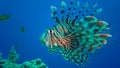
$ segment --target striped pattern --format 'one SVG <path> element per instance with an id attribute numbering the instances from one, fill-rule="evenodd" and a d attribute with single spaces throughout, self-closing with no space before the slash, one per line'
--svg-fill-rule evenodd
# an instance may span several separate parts
<path id="1" fill-rule="evenodd" d="M 50 6 L 50 7 L 52 11 L 51 15 L 54 20 L 55 20 L 57 24 L 51 28 L 46 30 L 46 32 L 42 34 L 42 36 L 40 38 L 41 43 L 42 43 L 48 46 L 51 53 L 57 53 L 64 57 L 67 61 L 71 61 L 79 65 L 82 65 L 87 63 L 89 58 L 88 53 L 92 53 L 96 51 L 96 49 L 100 49 L 102 46 L 103 45 L 107 43 L 106 38 L 111 37 L 111 35 L 109 34 L 102 34 L 101 32 L 105 30 L 107 30 L 110 28 L 107 28 L 109 24 L 104 21 L 98 19 L 94 17 L 95 14 L 99 14 L 102 10 L 102 8 L 98 8 L 96 11 L 95 9 L 97 6 L 97 4 L 94 5 L 89 8 L 89 6 L 88 8 L 89 3 L 86 3 L 86 4 L 82 6 L 80 10 L 78 10 L 80 6 L 80 2 L 79 1 L 75 2 L 72 0 L 67 8 L 67 4 L 63 1 L 61 3 L 61 9 L 60 13 L 61 17 L 58 17 L 57 14 L 57 7 L 53 6 L 54 5 Z M 86 10 L 85 12 L 81 12 L 84 10 Z M 94 11 L 92 14 L 91 11 Z M 89 16 L 86 16 L 87 15 Z"/>

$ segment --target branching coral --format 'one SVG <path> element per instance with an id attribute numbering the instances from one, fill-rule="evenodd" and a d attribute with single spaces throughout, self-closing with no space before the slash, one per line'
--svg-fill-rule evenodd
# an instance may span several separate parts
<path id="1" fill-rule="evenodd" d="M 13 46 L 12 47 L 10 51 L 10 53 L 8 59 L 3 59 L 2 57 L 2 53 L 0 53 L 0 68 L 48 68 L 45 63 L 42 62 L 40 58 L 39 60 L 39 58 L 31 61 L 25 61 L 25 62 L 21 64 L 17 64 L 17 62 L 19 58 L 19 56 L 16 52 Z"/>

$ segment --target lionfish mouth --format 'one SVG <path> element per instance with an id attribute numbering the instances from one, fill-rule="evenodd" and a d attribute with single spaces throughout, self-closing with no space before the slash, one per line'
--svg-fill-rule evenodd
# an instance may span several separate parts
<path id="1" fill-rule="evenodd" d="M 67 4 L 63 1 L 61 3 L 61 9 L 60 13 L 61 17 L 58 17 L 57 7 L 53 6 L 54 5 L 50 6 L 50 7 L 52 11 L 51 15 L 54 20 L 55 20 L 57 24 L 51 28 L 47 30 L 46 31 L 46 32 L 41 35 L 40 39 L 41 43 L 42 43 L 48 46 L 51 53 L 57 53 L 64 57 L 66 60 L 71 61 L 79 65 L 83 65 L 87 63 L 88 61 L 89 56 L 88 53 L 92 53 L 96 51 L 96 50 L 101 48 L 103 45 L 107 43 L 106 38 L 110 37 L 113 35 L 102 33 L 102 32 L 107 30 L 110 28 L 107 28 L 109 24 L 107 22 L 100 20 L 96 18 L 95 19 L 95 15 L 99 14 L 102 10 L 102 8 L 100 8 L 96 9 L 97 5 L 97 4 L 94 5 L 90 7 L 88 7 L 88 3 L 87 3 L 80 8 L 82 9 L 78 10 L 80 3 L 79 1 L 75 2 L 72 0 L 67 8 Z"/>

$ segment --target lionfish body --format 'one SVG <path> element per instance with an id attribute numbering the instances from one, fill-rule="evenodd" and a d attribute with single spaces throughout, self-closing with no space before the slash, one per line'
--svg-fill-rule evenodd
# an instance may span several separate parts
<path id="1" fill-rule="evenodd" d="M 109 34 L 105 34 L 101 33 L 102 31 L 107 30 L 109 29 L 107 27 L 108 25 L 109 24 L 104 21 L 98 19 L 94 17 L 95 14 L 99 14 L 102 10 L 102 8 L 96 9 L 95 11 L 97 4 L 94 5 L 88 9 L 85 9 L 88 7 L 88 3 L 84 4 L 80 10 L 77 10 L 80 4 L 78 0 L 76 3 L 72 0 L 70 3 L 70 6 L 67 7 L 67 5 L 63 0 L 61 4 L 61 8 L 60 15 L 61 13 L 61 18 L 57 16 L 57 8 L 54 6 L 50 6 L 52 11 L 51 15 L 52 17 L 57 23 L 56 25 L 49 29 L 44 33 L 42 35 L 40 38 L 41 43 L 43 43 L 49 47 L 49 51 L 52 53 L 57 53 L 63 56 L 66 60 L 71 61 L 79 65 L 85 64 L 88 60 L 89 58 L 88 53 L 94 52 L 96 49 L 100 49 L 102 46 L 102 45 L 107 43 L 106 38 L 111 37 L 111 35 Z M 73 8 L 71 7 L 74 3 L 74 7 Z M 85 11 L 83 14 L 82 11 L 85 10 Z M 92 11 L 94 11 L 93 13 L 89 13 Z M 76 12 L 76 16 L 75 14 Z M 68 11 L 65 11 L 66 10 Z M 87 15 L 88 14 L 90 15 Z"/>

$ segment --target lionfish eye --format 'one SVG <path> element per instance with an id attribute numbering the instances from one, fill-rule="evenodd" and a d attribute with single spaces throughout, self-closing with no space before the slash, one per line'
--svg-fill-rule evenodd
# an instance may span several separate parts
<path id="1" fill-rule="evenodd" d="M 49 31 L 48 29 L 48 33 L 52 34 L 54 32 L 51 28 Z"/>

